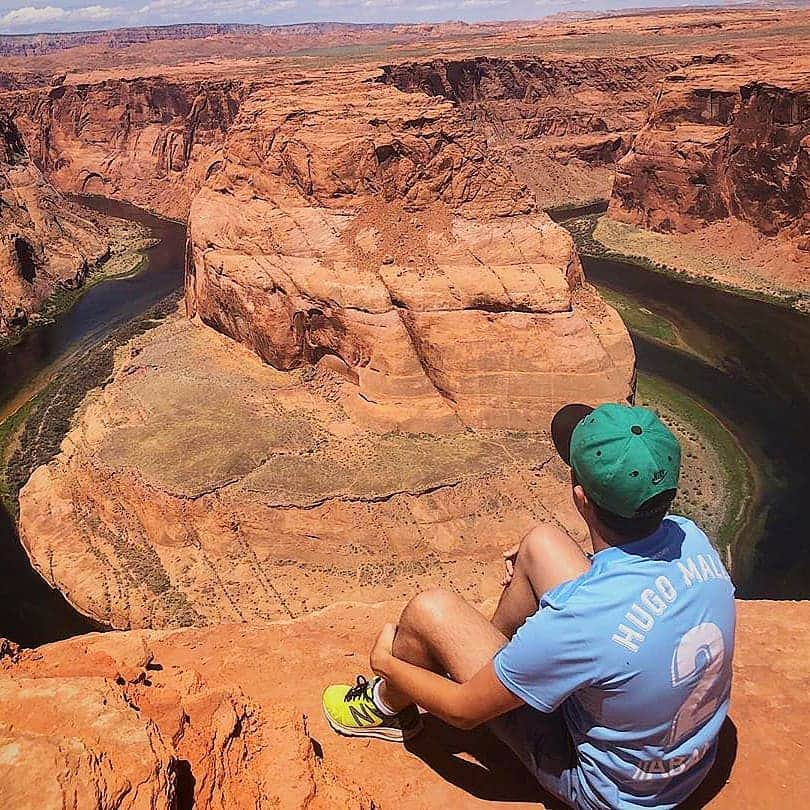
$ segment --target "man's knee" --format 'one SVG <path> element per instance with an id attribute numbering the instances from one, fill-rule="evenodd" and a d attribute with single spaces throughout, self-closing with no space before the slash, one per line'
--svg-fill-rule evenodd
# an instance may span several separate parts
<path id="1" fill-rule="evenodd" d="M 577 577 L 589 569 L 590 562 L 577 544 L 566 534 L 551 524 L 545 523 L 538 526 L 526 535 L 520 545 L 516 566 L 529 581 L 536 596 L 561 583 Z"/>
<path id="2" fill-rule="evenodd" d="M 426 627 L 437 626 L 452 620 L 453 609 L 460 597 L 448 590 L 438 587 L 434 587 L 421 592 L 409 601 L 400 618 L 400 625 L 414 629 L 422 629 Z"/>
<path id="3" fill-rule="evenodd" d="M 549 523 L 542 523 L 531 530 L 521 541 L 517 558 L 518 562 L 527 565 L 535 565 L 549 559 L 564 547 L 573 542 L 559 529 Z"/>

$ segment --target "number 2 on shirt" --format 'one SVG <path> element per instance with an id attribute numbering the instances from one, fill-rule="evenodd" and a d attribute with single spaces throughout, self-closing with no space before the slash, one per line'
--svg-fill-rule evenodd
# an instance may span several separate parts
<path id="1" fill-rule="evenodd" d="M 673 688 L 678 687 L 691 680 L 699 673 L 697 681 L 672 722 L 666 742 L 667 746 L 674 746 L 687 737 L 715 713 L 724 696 L 724 680 L 722 676 L 725 652 L 722 633 L 716 623 L 706 622 L 695 626 L 683 636 L 673 654 L 671 673 Z"/>

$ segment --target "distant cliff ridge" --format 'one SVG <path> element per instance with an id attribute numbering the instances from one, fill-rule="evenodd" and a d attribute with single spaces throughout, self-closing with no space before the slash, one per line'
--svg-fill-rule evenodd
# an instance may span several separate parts
<path id="1" fill-rule="evenodd" d="M 743 60 L 717 65 L 694 66 L 672 73 L 663 80 L 658 96 L 627 155 L 618 164 L 610 214 L 616 218 L 656 230 L 684 232 L 721 219 L 733 218 L 746 222 L 768 237 L 783 236 L 801 251 L 810 251 L 810 76 L 806 65 L 794 59 L 750 62 Z"/>
<path id="2" fill-rule="evenodd" d="M 101 45 L 114 48 L 158 40 L 194 39 L 215 36 L 248 36 L 266 33 L 281 34 L 301 34 L 322 33 L 340 26 L 348 29 L 363 28 L 358 24 L 307 23 L 284 26 L 267 26 L 259 24 L 235 24 L 195 23 L 158 26 L 132 27 L 119 29 L 76 32 L 0 35 L 0 56 L 14 56 L 39 55 L 68 48 L 86 45 Z"/>
<path id="3" fill-rule="evenodd" d="M 64 49 L 89 45 L 100 45 L 106 48 L 122 48 L 130 45 L 161 40 L 180 40 L 224 36 L 244 37 L 249 36 L 265 36 L 275 38 L 285 38 L 318 37 L 333 34 L 366 34 L 376 32 L 421 32 L 428 34 L 438 27 L 433 25 L 415 25 L 371 23 L 312 22 L 283 25 L 196 23 L 122 28 L 118 29 L 75 32 L 0 35 L 0 56 L 29 56 L 45 54 Z M 443 30 L 447 27 L 464 28 L 467 24 L 459 21 L 441 25 Z"/>

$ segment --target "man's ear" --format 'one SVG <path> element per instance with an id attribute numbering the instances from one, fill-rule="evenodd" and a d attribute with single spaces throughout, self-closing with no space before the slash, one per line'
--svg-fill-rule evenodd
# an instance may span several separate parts
<path id="1" fill-rule="evenodd" d="M 573 494 L 574 502 L 580 514 L 587 520 L 587 516 L 590 511 L 590 503 L 584 490 L 581 485 L 577 484 L 573 487 Z"/>
<path id="2" fill-rule="evenodd" d="M 579 483 L 574 486 L 574 502 L 580 515 L 582 515 L 582 519 L 590 526 L 594 519 L 593 504 L 589 501 L 585 491 Z"/>

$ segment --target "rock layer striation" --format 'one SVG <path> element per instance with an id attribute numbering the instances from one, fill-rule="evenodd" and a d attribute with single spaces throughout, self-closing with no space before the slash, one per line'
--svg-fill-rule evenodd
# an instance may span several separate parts
<path id="1" fill-rule="evenodd" d="M 490 429 L 456 429 L 439 431 L 381 430 L 356 410 L 357 385 L 325 363 L 281 372 L 262 362 L 254 353 L 213 330 L 178 317 L 120 348 L 111 382 L 89 395 L 58 457 L 34 472 L 20 495 L 20 536 L 39 572 L 83 612 L 117 628 L 170 626 L 294 618 L 342 599 L 399 599 L 428 584 L 448 584 L 475 599 L 491 598 L 498 592 L 500 551 L 539 522 L 550 521 L 585 539 L 570 501 L 567 471 L 555 457 L 547 433 Z"/>
<path id="2" fill-rule="evenodd" d="M 55 185 L 64 190 L 120 198 L 173 218 L 186 218 L 191 200 L 219 159 L 226 131 L 237 113 L 243 88 L 239 81 L 180 81 L 159 77 L 132 79 L 112 79 L 90 85 L 58 83 L 48 89 L 41 87 L 5 94 L 0 103 L 14 119 L 35 163 Z"/>
<path id="3" fill-rule="evenodd" d="M 384 428 L 441 431 L 467 426 L 544 430 L 556 403 L 575 396 L 605 399 L 627 397 L 632 360 L 622 324 L 604 306 L 577 306 L 574 299 L 584 280 L 571 239 L 542 213 L 530 193 L 507 168 L 489 157 L 484 139 L 451 103 L 423 95 L 403 94 L 349 73 L 336 76 L 334 72 L 309 77 L 310 89 L 303 100 L 295 82 L 250 94 L 229 133 L 225 160 L 195 200 L 191 213 L 187 299 L 189 314 L 244 343 L 279 370 L 329 359 L 358 389 L 350 408 Z"/>
<path id="4" fill-rule="evenodd" d="M 449 99 L 459 106 L 462 114 L 483 134 L 494 158 L 509 165 L 543 205 L 552 206 L 609 197 L 614 165 L 625 153 L 644 121 L 658 81 L 666 74 L 697 57 L 654 56 L 596 57 L 592 58 L 484 57 L 408 62 L 384 66 L 381 81 L 407 92 L 420 92 Z"/>

